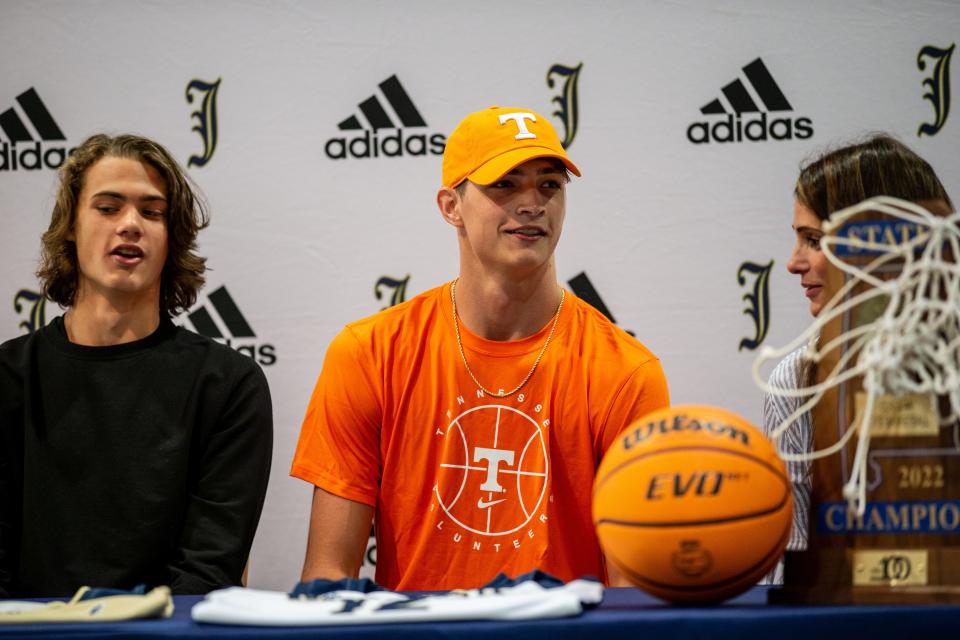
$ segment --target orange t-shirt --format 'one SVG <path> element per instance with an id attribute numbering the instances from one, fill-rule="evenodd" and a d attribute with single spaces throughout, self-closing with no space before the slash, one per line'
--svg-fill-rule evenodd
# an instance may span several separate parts
<path id="1" fill-rule="evenodd" d="M 470 378 L 459 355 L 454 330 L 449 283 L 348 326 L 331 342 L 304 420 L 291 474 L 338 496 L 374 507 L 377 539 L 376 581 L 387 588 L 403 590 L 470 588 L 484 584 L 501 571 L 513 576 L 538 568 L 565 580 L 590 575 L 605 579 L 606 571 L 591 520 L 592 482 L 603 453 L 619 432 L 640 416 L 669 405 L 667 386 L 658 358 L 588 304 L 568 292 L 553 337 L 532 377 L 518 393 L 502 399 L 484 394 Z M 513 389 L 530 370 L 549 332 L 552 321 L 537 334 L 521 340 L 500 342 L 483 339 L 460 327 L 465 356 L 481 384 L 494 391 Z"/>

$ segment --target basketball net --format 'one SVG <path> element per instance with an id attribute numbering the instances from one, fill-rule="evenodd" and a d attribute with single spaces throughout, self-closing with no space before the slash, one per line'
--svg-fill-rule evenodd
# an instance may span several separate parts
<path id="1" fill-rule="evenodd" d="M 949 398 L 949 410 L 939 415 L 941 428 L 960 418 L 960 264 L 945 259 L 943 247 L 949 247 L 952 258 L 960 258 L 960 214 L 955 212 L 948 217 L 935 216 L 919 205 L 883 195 L 836 212 L 824 224 L 820 247 L 831 264 L 849 275 L 841 289 L 826 304 L 809 328 L 783 348 L 764 347 L 754 362 L 752 373 L 756 385 L 772 396 L 806 399 L 769 435 L 782 458 L 788 462 L 805 462 L 838 453 L 856 433 L 858 440 L 849 479 L 842 489 L 850 508 L 863 517 L 866 505 L 867 459 L 874 406 L 878 396 L 923 393 Z M 812 410 L 828 390 L 860 375 L 866 398 L 864 410 L 834 445 L 815 451 L 790 454 L 781 450 L 780 437 L 804 414 Z M 770 385 L 759 374 L 765 361 L 778 361 L 803 344 L 808 344 L 802 359 L 815 365 L 834 350 L 841 349 L 840 358 L 821 382 L 792 390 Z M 832 234 L 855 215 L 868 211 L 884 213 L 916 226 L 916 237 L 894 245 Z M 818 344 L 822 327 L 853 309 L 876 298 L 884 309 L 874 321 L 852 328 L 826 344 Z M 844 262 L 833 252 L 834 245 L 848 247 L 853 251 L 868 251 L 877 257 L 862 268 Z M 873 274 L 884 265 L 903 262 L 899 276 L 883 280 Z M 846 299 L 856 285 L 867 283 L 870 287 Z"/>

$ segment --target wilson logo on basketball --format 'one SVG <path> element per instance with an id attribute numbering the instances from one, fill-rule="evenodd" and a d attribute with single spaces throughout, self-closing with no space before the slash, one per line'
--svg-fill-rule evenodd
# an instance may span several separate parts
<path id="1" fill-rule="evenodd" d="M 464 530 L 477 535 L 490 537 L 511 534 L 521 529 L 534 518 L 544 501 L 549 473 L 546 441 L 542 427 L 535 419 L 518 409 L 501 405 L 483 405 L 466 410 L 451 421 L 443 433 L 444 440 L 434 492 L 440 508 L 449 519 Z M 479 541 L 473 545 L 479 549 Z"/>
<path id="2" fill-rule="evenodd" d="M 641 423 L 635 428 L 624 435 L 622 441 L 623 449 L 628 450 L 644 442 L 654 436 L 686 431 L 693 432 L 701 431 L 718 436 L 726 436 L 730 439 L 735 441 L 739 440 L 742 444 L 750 446 L 749 434 L 744 430 L 727 423 L 710 421 L 702 422 L 694 418 L 690 418 L 684 414 L 675 415 L 672 420 L 663 419 Z"/>

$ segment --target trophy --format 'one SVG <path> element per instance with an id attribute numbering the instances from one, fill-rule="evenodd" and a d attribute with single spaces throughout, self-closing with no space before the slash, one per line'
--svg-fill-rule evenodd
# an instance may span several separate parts
<path id="1" fill-rule="evenodd" d="M 826 286 L 834 295 L 807 333 L 806 387 L 793 394 L 812 417 L 812 451 L 784 458 L 810 462 L 810 503 L 807 550 L 786 552 L 783 588 L 771 590 L 770 601 L 806 603 L 960 603 L 960 267 L 955 260 L 960 251 L 959 217 L 944 209 L 941 202 L 925 206 L 880 196 L 835 213 L 825 225 L 821 246 L 832 265 Z"/>

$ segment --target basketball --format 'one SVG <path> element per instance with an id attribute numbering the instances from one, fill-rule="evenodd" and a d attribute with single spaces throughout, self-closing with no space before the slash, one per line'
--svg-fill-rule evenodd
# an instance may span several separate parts
<path id="1" fill-rule="evenodd" d="M 659 598 L 676 603 L 703 603 L 723 601 L 750 588 L 775 566 L 786 545 L 791 528 L 793 507 L 791 486 L 784 465 L 768 438 L 740 416 L 714 406 L 675 406 L 648 414 L 623 431 L 606 453 L 597 472 L 593 494 L 593 521 L 606 558 L 634 585 Z"/>

